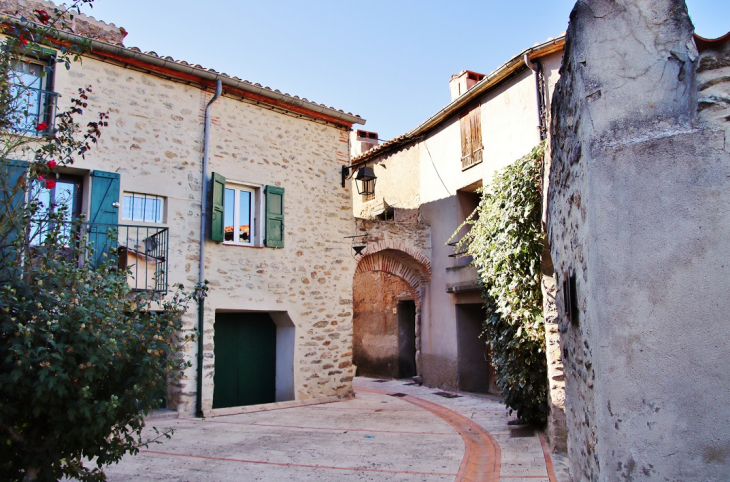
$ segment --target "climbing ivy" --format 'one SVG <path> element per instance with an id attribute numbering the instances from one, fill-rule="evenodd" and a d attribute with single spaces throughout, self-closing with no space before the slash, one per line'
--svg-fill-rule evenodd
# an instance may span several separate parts
<path id="1" fill-rule="evenodd" d="M 547 371 L 545 349 L 545 337 L 541 285 L 541 256 L 544 246 L 544 234 L 541 228 L 542 198 L 542 172 L 544 144 L 539 144 L 528 154 L 497 173 L 491 185 L 481 190 L 481 199 L 477 208 L 457 231 L 464 226 L 471 226 L 470 230 L 457 244 L 457 252 L 465 252 L 473 257 L 473 264 L 477 267 L 486 300 L 487 315 L 483 335 L 491 349 L 492 363 L 496 372 L 496 382 L 508 407 L 516 411 L 519 419 L 537 425 L 544 425 L 547 413 Z"/>

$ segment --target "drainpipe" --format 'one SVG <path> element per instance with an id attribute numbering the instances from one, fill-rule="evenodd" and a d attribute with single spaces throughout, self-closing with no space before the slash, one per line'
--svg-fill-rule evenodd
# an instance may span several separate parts
<path id="1" fill-rule="evenodd" d="M 199 282 L 202 284 L 205 280 L 205 239 L 207 223 L 208 173 L 209 149 L 210 127 L 210 112 L 212 104 L 219 98 L 222 92 L 222 81 L 217 78 L 215 94 L 208 103 L 205 110 L 204 119 L 203 161 L 202 176 L 201 211 L 201 222 L 199 252 Z M 200 297 L 198 301 L 198 338 L 197 371 L 196 412 L 197 416 L 202 417 L 203 358 L 204 336 L 204 298 Z"/>
<path id="2" fill-rule="evenodd" d="M 539 60 L 534 61 L 537 65 L 537 67 L 533 66 L 533 62 L 529 58 L 528 54 L 524 53 L 524 61 L 527 67 L 532 71 L 534 75 L 536 88 L 537 107 L 538 125 L 537 123 L 538 135 L 541 142 L 546 138 L 543 134 L 544 130 L 542 113 L 543 103 L 541 96 L 540 81 L 539 73 L 542 66 Z"/>

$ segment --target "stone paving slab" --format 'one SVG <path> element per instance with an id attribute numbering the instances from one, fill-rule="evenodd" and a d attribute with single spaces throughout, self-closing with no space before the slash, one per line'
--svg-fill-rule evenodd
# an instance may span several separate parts
<path id="1" fill-rule="evenodd" d="M 561 476 L 550 480 L 538 433 L 530 437 L 510 437 L 509 415 L 501 403 L 486 398 L 469 396 L 449 399 L 434 394 L 440 390 L 408 385 L 397 380 L 380 383 L 358 377 L 355 384 L 356 398 L 340 402 L 200 419 L 153 420 L 148 423 L 160 429 L 175 428 L 173 438 L 151 446 L 138 455 L 125 457 L 121 463 L 106 470 L 110 481 L 316 481 L 451 481 L 460 480 L 529 481 L 562 481 L 561 459 L 553 460 Z M 470 423 L 495 442 L 500 478 L 485 476 L 496 468 L 491 453 L 473 445 L 479 434 L 470 433 L 470 446 L 465 445 L 467 438 L 455 420 Z M 463 465 L 467 453 L 481 452 L 470 468 Z M 405 399 L 386 395 L 395 392 L 407 394 Z"/>

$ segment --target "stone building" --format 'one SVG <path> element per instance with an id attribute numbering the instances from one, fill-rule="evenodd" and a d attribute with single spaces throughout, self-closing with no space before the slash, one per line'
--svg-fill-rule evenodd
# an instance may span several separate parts
<path id="1" fill-rule="evenodd" d="M 566 407 L 570 467 L 572 480 L 728 480 L 730 469 L 730 407 L 728 403 L 730 333 L 728 329 L 730 226 L 730 34 L 714 41 L 693 37 L 693 28 L 683 0 L 579 0 L 571 15 L 561 76 L 552 101 L 552 159 L 549 182 L 547 223 L 551 256 L 555 266 L 561 338 L 566 381 Z"/>
<path id="2" fill-rule="evenodd" d="M 71 207 L 79 214 L 85 213 L 92 226 L 118 226 L 119 243 L 106 251 L 132 270 L 134 288 L 166 292 L 175 282 L 191 287 L 201 278 L 208 280 L 211 288 L 202 313 L 194 305 L 184 319 L 190 332 L 202 326 L 202 352 L 195 346 L 186 346 L 192 365 L 179 385 L 168 388 L 168 405 L 184 415 L 227 413 L 248 405 L 267 403 L 304 403 L 352 396 L 352 281 L 356 265 L 345 237 L 352 228 L 350 185 L 340 186 L 341 167 L 349 163 L 348 134 L 353 123 L 365 123 L 360 117 L 209 69 L 123 46 L 124 30 L 82 15 L 74 20 L 75 34 L 64 32 L 61 40 L 74 42 L 79 34 L 91 38 L 91 49 L 68 70 L 54 64 L 54 51 L 44 51 L 39 58 L 29 58 L 28 86 L 45 99 L 37 108 L 38 120 L 54 120 L 47 106 L 56 102 L 64 110 L 80 87 L 94 86 L 80 124 L 106 110 L 111 118 L 96 147 L 71 167 L 62 168 L 52 197 L 63 189 L 74 194 Z M 52 11 L 53 5 L 45 1 L 1 1 L 2 12 L 34 18 L 33 9 Z M 20 20 L 10 17 L 5 25 L 16 25 Z"/>
<path id="3" fill-rule="evenodd" d="M 375 183 L 358 181 L 358 188 L 352 190 L 355 221 L 353 244 L 361 249 L 354 281 L 353 351 L 358 374 L 385 377 L 420 376 L 425 385 L 450 390 L 490 393 L 497 392 L 485 339 L 479 339 L 485 317 L 476 268 L 446 242 L 478 205 L 477 189 L 490 183 L 494 172 L 522 157 L 547 136 L 550 99 L 558 76 L 564 40 L 561 36 L 536 45 L 519 53 L 489 75 L 463 70 L 449 81 L 452 102 L 410 132 L 380 145 L 374 132 L 356 130 L 352 135 L 353 156 L 351 172 L 356 179 L 362 167 L 373 168 Z M 551 394 L 550 442 L 557 450 L 564 450 L 563 393 L 562 370 L 554 316 L 548 320 L 549 371 Z M 554 313 L 554 303 L 548 299 L 549 312 Z"/>

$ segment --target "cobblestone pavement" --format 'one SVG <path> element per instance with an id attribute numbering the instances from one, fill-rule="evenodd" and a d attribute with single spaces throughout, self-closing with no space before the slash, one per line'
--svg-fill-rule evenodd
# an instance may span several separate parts
<path id="1" fill-rule="evenodd" d="M 173 439 L 149 447 L 138 455 L 125 457 L 121 463 L 108 469 L 107 474 L 110 481 L 425 481 L 480 481 L 528 482 L 568 481 L 563 458 L 549 455 L 540 435 L 524 427 L 507 426 L 509 416 L 501 403 L 485 397 L 462 394 L 454 399 L 437 395 L 440 390 L 413 385 L 401 380 L 380 381 L 358 377 L 355 381 L 356 398 L 339 402 L 202 419 L 153 420 L 147 424 L 159 429 L 174 428 Z"/>

